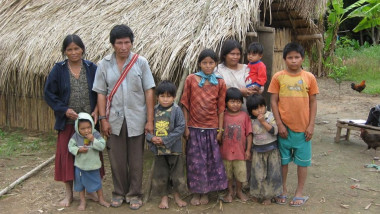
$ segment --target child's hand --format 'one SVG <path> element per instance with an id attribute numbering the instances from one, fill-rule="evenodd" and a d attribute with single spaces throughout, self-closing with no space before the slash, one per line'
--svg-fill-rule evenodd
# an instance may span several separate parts
<path id="1" fill-rule="evenodd" d="M 286 128 L 284 124 L 280 123 L 282 124 L 278 124 L 278 132 L 279 136 L 285 139 L 287 139 L 288 133 Z"/>
<path id="2" fill-rule="evenodd" d="M 188 140 L 190 135 L 190 131 L 189 131 L 188 127 L 186 127 L 183 135 L 186 140 Z"/>
<path id="3" fill-rule="evenodd" d="M 222 132 L 218 132 L 217 135 L 217 140 L 220 145 L 222 144 Z"/>
<path id="4" fill-rule="evenodd" d="M 251 160 L 251 153 L 248 149 L 245 153 L 245 160 Z"/>
<path id="5" fill-rule="evenodd" d="M 90 133 L 84 136 L 84 137 L 92 142 L 94 141 L 94 137 L 92 133 Z"/>
<path id="6" fill-rule="evenodd" d="M 78 153 L 87 153 L 88 149 L 87 147 L 79 147 Z"/>
<path id="7" fill-rule="evenodd" d="M 265 123 L 266 122 L 265 117 L 265 115 L 261 113 L 257 116 L 257 118 L 261 124 Z"/>
<path id="8" fill-rule="evenodd" d="M 155 135 L 152 139 L 153 144 L 158 145 L 164 144 L 163 143 L 162 138 L 156 136 Z"/>

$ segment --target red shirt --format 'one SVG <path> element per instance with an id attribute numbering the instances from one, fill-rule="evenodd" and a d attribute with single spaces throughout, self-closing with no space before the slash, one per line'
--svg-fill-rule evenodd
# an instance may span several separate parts
<path id="1" fill-rule="evenodd" d="M 224 120 L 223 124 L 224 130 L 222 144 L 220 147 L 221 154 L 223 160 L 244 160 L 245 156 L 246 147 L 247 141 L 246 143 L 246 138 L 252 131 L 251 120 L 246 112 L 242 111 L 238 114 L 233 115 L 226 111 L 224 115 Z"/>
<path id="2" fill-rule="evenodd" d="M 218 79 L 218 85 L 208 84 L 204 84 L 202 88 L 198 86 L 200 80 L 198 80 L 196 74 L 190 74 L 186 79 L 184 87 L 184 91 L 181 100 L 181 104 L 188 110 L 189 114 L 189 120 L 187 124 L 189 127 L 202 128 L 218 128 L 218 115 L 225 110 L 225 105 L 226 87 L 225 83 L 223 79 Z"/>

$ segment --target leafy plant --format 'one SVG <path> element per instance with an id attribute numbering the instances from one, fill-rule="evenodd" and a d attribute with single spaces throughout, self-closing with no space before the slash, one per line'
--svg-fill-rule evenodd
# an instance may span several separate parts
<path id="1" fill-rule="evenodd" d="M 335 57 L 333 62 L 331 63 L 326 63 L 325 66 L 329 68 L 331 72 L 328 75 L 328 77 L 332 78 L 337 83 L 339 87 L 339 91 L 338 95 L 340 98 L 340 92 L 341 84 L 345 77 L 347 73 L 347 67 L 345 66 L 343 66 L 343 62 L 341 58 L 339 57 Z"/>
<path id="2" fill-rule="evenodd" d="M 359 23 L 353 30 L 354 32 L 358 32 L 362 30 L 369 29 L 371 29 L 371 36 L 374 44 L 378 44 L 380 36 L 380 1 L 378 0 L 360 0 L 353 4 L 353 7 L 357 7 L 353 11 L 348 14 L 347 18 L 359 17 L 363 18 L 362 19 Z"/>

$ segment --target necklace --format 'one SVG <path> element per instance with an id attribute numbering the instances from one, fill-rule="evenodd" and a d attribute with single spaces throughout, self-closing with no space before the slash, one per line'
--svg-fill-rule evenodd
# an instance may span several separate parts
<path id="1" fill-rule="evenodd" d="M 70 63 L 68 61 L 68 67 L 70 71 L 73 75 L 74 77 L 78 79 L 79 77 L 82 65 L 82 61 L 79 68 L 79 71 L 78 72 L 74 72 L 74 71 L 71 67 Z"/>

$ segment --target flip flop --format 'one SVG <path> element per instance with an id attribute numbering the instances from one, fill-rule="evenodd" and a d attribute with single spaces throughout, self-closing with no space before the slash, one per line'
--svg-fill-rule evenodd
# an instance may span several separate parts
<path id="1" fill-rule="evenodd" d="M 130 204 L 129 208 L 133 210 L 137 210 L 142 206 L 142 202 L 141 199 L 137 198 L 134 198 L 130 199 Z"/>
<path id="2" fill-rule="evenodd" d="M 285 205 L 287 202 L 288 196 L 286 195 L 279 195 L 274 198 L 276 204 L 283 205 Z M 280 202 L 284 199 L 286 200 L 284 202 Z M 280 201 L 279 201 L 275 199 L 280 199 Z"/>
<path id="3" fill-rule="evenodd" d="M 123 198 L 119 197 L 113 197 L 111 200 L 110 206 L 113 207 L 119 207 L 121 206 L 123 202 Z"/>
<path id="4" fill-rule="evenodd" d="M 305 204 L 309 198 L 308 196 L 303 196 L 305 197 L 294 197 L 292 200 L 293 203 L 298 200 L 302 200 L 302 203 L 298 204 L 290 204 L 290 206 L 295 207 L 299 207 Z"/>

